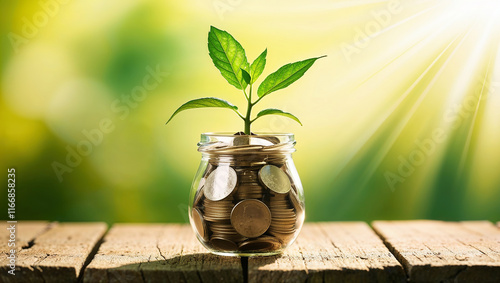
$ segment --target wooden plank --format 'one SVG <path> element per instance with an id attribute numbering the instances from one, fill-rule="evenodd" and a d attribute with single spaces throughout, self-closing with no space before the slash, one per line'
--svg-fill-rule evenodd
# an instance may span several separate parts
<path id="1" fill-rule="evenodd" d="M 196 239 L 190 226 L 186 225 L 138 224 L 117 224 L 111 228 L 93 260 L 85 270 L 84 282 L 243 282 L 243 272 L 240 259 L 231 257 L 223 257 L 210 254 Z"/>
<path id="2" fill-rule="evenodd" d="M 248 259 L 248 282 L 372 282 L 406 282 L 406 277 L 402 267 L 386 247 L 381 240 L 370 228 L 365 222 L 346 222 L 344 223 L 311 223 L 305 224 L 296 242 L 286 250 L 282 256 L 252 258 Z"/>
<path id="3" fill-rule="evenodd" d="M 415 282 L 500 282 L 500 231 L 492 223 L 484 221 L 468 222 L 449 222 L 422 220 L 420 221 L 376 221 L 372 224 L 377 233 L 381 236 L 406 269 L 410 281 Z"/>
<path id="4" fill-rule="evenodd" d="M 7 274 L 8 266 L 8 260 L 5 258 L 0 258 L 1 282 L 76 282 L 85 263 L 94 248 L 105 232 L 107 228 L 106 224 L 102 223 L 64 223 L 62 224 L 54 224 L 47 230 L 35 237 L 33 244 L 20 250 L 17 254 L 16 271 L 14 276 Z"/>
<path id="5" fill-rule="evenodd" d="M 0 250 L 2 253 L 7 253 L 13 248 L 18 251 L 25 247 L 29 246 L 30 242 L 34 240 L 36 236 L 49 229 L 51 224 L 46 221 L 18 221 L 15 225 L 15 247 L 9 247 L 10 230 L 8 230 L 11 224 L 5 223 L 0 231 Z"/>

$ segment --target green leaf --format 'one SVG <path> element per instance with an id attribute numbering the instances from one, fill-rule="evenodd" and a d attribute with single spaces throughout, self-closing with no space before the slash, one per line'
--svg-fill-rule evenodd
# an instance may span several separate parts
<path id="1" fill-rule="evenodd" d="M 232 85 L 239 89 L 246 89 L 247 84 L 243 78 L 241 69 L 249 71 L 249 64 L 245 55 L 245 51 L 239 42 L 237 41 L 228 33 L 212 26 L 208 35 L 208 44 L 209 54 L 214 64 L 220 71 L 223 77 Z"/>
<path id="2" fill-rule="evenodd" d="M 231 109 L 237 113 L 238 107 L 234 105 L 229 102 L 219 98 L 213 97 L 208 97 L 206 98 L 201 98 L 192 100 L 185 103 L 176 110 L 169 119 L 166 123 L 167 125 L 172 119 L 172 118 L 180 112 L 185 110 L 197 108 L 203 108 L 212 107 L 227 108 Z"/>
<path id="3" fill-rule="evenodd" d="M 251 84 L 252 84 L 256 81 L 263 71 L 266 63 L 267 49 L 265 49 L 255 60 L 251 65 L 250 68 L 250 72 L 252 80 L 251 79 Z"/>
<path id="4" fill-rule="evenodd" d="M 244 80 L 247 84 L 250 84 L 251 80 L 250 74 L 246 71 L 243 69 L 241 69 L 242 73 L 242 76 Z"/>
<path id="5" fill-rule="evenodd" d="M 285 112 L 279 109 L 273 108 L 269 108 L 263 110 L 258 113 L 256 119 L 266 115 L 279 115 L 287 117 L 294 120 L 300 124 L 302 127 L 302 124 L 298 118 L 292 114 L 288 112 Z"/>
<path id="6" fill-rule="evenodd" d="M 284 88 L 288 86 L 302 77 L 305 72 L 313 65 L 316 60 L 325 56 L 313 58 L 285 65 L 280 68 L 275 72 L 266 77 L 259 87 L 257 93 L 259 97 L 263 97 L 270 93 Z"/>

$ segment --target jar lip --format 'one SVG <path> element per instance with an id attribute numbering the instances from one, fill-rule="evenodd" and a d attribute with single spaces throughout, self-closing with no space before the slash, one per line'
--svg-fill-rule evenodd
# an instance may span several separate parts
<path id="1" fill-rule="evenodd" d="M 211 137 L 235 137 L 240 136 L 261 137 L 292 137 L 295 135 L 292 133 L 284 133 L 262 132 L 258 132 L 254 134 L 256 135 L 235 135 L 234 133 L 230 132 L 207 132 L 201 134 L 202 136 Z"/>
<path id="2" fill-rule="evenodd" d="M 286 153 L 294 152 L 295 138 L 293 134 L 289 133 L 257 133 L 254 135 L 235 135 L 234 133 L 224 132 L 210 132 L 201 134 L 201 139 L 197 146 L 199 146 L 198 151 L 203 152 L 208 152 L 220 154 L 224 153 L 239 154 L 253 154 Z"/>

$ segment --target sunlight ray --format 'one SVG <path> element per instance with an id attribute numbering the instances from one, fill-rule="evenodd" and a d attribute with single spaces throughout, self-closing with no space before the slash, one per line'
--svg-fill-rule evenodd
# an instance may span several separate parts
<path id="1" fill-rule="evenodd" d="M 273 14 L 271 15 L 289 14 L 293 13 L 294 14 L 315 13 L 319 11 L 333 11 L 347 9 L 353 9 L 365 6 L 388 3 L 388 0 L 356 0 L 334 1 L 324 1 L 326 0 L 315 2 L 314 4 L 306 2 L 300 1 L 294 0 L 296 1 L 289 1 L 287 5 L 279 5 L 281 9 L 277 9 L 257 10 L 261 14 Z M 255 7 L 248 7 L 245 12 L 256 12 L 251 8 Z"/>
<path id="2" fill-rule="evenodd" d="M 412 84 L 400 97 L 388 110 L 384 116 L 378 121 L 376 126 L 373 126 L 363 138 L 360 138 L 358 144 L 345 159 L 334 173 L 332 174 L 333 178 L 336 178 L 358 153 L 372 136 L 376 134 L 377 130 L 388 120 L 391 115 L 401 104 L 416 87 L 427 74 L 458 39 L 462 35 L 462 38 L 457 46 L 454 50 L 455 51 L 457 47 L 461 45 L 469 33 L 470 29 L 464 34 L 466 35 L 460 34 L 454 37 L 454 38 L 446 47 L 433 61 L 426 69 Z M 381 162 L 377 161 L 377 166 Z M 370 172 L 370 177 L 372 174 Z"/>
<path id="3" fill-rule="evenodd" d="M 425 32 L 421 32 L 422 36 L 421 38 L 414 42 L 410 45 L 398 55 L 394 57 L 384 64 L 376 71 L 371 74 L 362 81 L 354 87 L 353 91 L 357 89 L 363 85 L 376 75 L 386 68 L 395 61 L 416 46 L 425 40 L 427 40 L 444 31 L 450 26 L 453 25 L 453 21 L 449 21 L 447 25 L 442 26 L 438 29 L 433 31 L 430 35 L 424 31 Z M 455 19 L 459 16 L 451 14 L 443 19 L 436 21 L 437 23 L 449 20 L 450 19 Z M 433 22 L 426 26 L 427 28 L 431 28 L 436 24 Z"/>
<path id="4" fill-rule="evenodd" d="M 444 32 L 449 33 L 450 28 L 462 24 L 456 21 L 462 21 L 463 13 L 448 12 L 432 21 L 427 21 L 423 23 L 413 32 L 411 37 L 405 37 L 401 40 L 398 40 L 397 44 L 391 44 L 391 48 L 384 48 L 383 51 L 376 57 L 388 57 L 385 62 L 383 61 L 374 60 L 370 61 L 371 65 L 364 62 L 362 62 L 363 66 L 355 69 L 357 70 L 351 74 L 344 74 L 344 79 L 337 82 L 335 86 L 349 92 L 356 91 L 376 75 L 389 66 L 399 58 L 403 56 L 414 47 L 419 46 L 419 43 L 431 40 L 437 35 Z M 396 56 L 389 56 L 395 53 L 399 54 Z M 359 83 L 360 77 L 364 77 Z M 457 31 L 456 33 L 458 34 L 463 31 Z"/>
<path id="5" fill-rule="evenodd" d="M 365 176 L 365 183 L 369 180 L 389 151 L 394 144 L 397 139 L 412 117 L 419 107 L 422 102 L 435 84 L 442 73 L 450 62 L 456 52 L 461 46 L 463 44 L 470 33 L 471 29 L 469 29 L 452 51 L 448 57 L 445 61 L 440 67 L 437 73 L 433 77 L 431 81 L 427 84 L 425 88 L 419 96 L 418 100 L 413 104 L 411 108 L 402 120 L 402 122 L 399 122 L 397 128 L 393 129 L 390 136 L 386 140 L 383 147 L 378 151 L 376 156 L 372 160 L 368 167 L 367 174 L 363 176 Z M 431 64 L 434 65 L 444 52 Z M 413 88 L 407 90 L 406 95 L 412 92 Z M 445 50 L 451 46 L 449 45 Z"/>
<path id="6" fill-rule="evenodd" d="M 469 127 L 465 145 L 460 159 L 458 170 L 458 176 L 462 176 L 461 175 L 465 166 L 465 163 L 470 147 L 472 136 L 476 122 L 476 120 L 481 102 L 483 101 L 483 97 L 485 90 L 485 86 L 487 83 L 490 72 L 490 68 L 493 54 L 491 51 L 489 56 L 485 75 L 482 84 L 481 90 L 479 96 L 478 101 L 474 110 L 474 111 L 470 127 Z M 491 22 L 487 31 L 491 32 L 492 27 L 494 22 Z M 487 35 L 490 32 L 486 32 Z"/>
<path id="7" fill-rule="evenodd" d="M 389 26 L 377 32 L 372 34 L 371 37 L 376 37 L 389 31 L 416 18 L 429 12 L 439 7 L 443 7 L 445 3 L 441 3 L 430 7 L 423 10 L 415 14 Z M 360 42 L 357 42 L 353 44 L 356 44 Z"/>

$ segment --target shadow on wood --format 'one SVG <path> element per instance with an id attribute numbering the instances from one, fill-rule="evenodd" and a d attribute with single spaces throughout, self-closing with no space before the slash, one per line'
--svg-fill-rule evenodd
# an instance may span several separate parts
<path id="1" fill-rule="evenodd" d="M 243 281 L 243 271 L 241 262 L 239 258 L 217 256 L 209 253 L 196 239 L 192 230 L 188 225 L 170 224 L 115 224 L 109 231 L 95 256 L 84 272 L 84 282 L 140 282 L 144 281 L 173 282 L 185 281 L 194 282 L 226 282 Z"/>
<path id="2" fill-rule="evenodd" d="M 213 255 L 208 253 L 196 253 L 194 254 L 186 254 L 162 260 L 148 261 L 133 263 L 111 268 L 95 269 L 96 268 L 87 269 L 84 278 L 84 282 L 244 282 L 244 272 L 241 266 L 239 258 L 226 257 Z M 239 268 L 235 268 L 235 261 L 238 262 Z M 119 256 L 115 260 L 120 261 Z"/>

